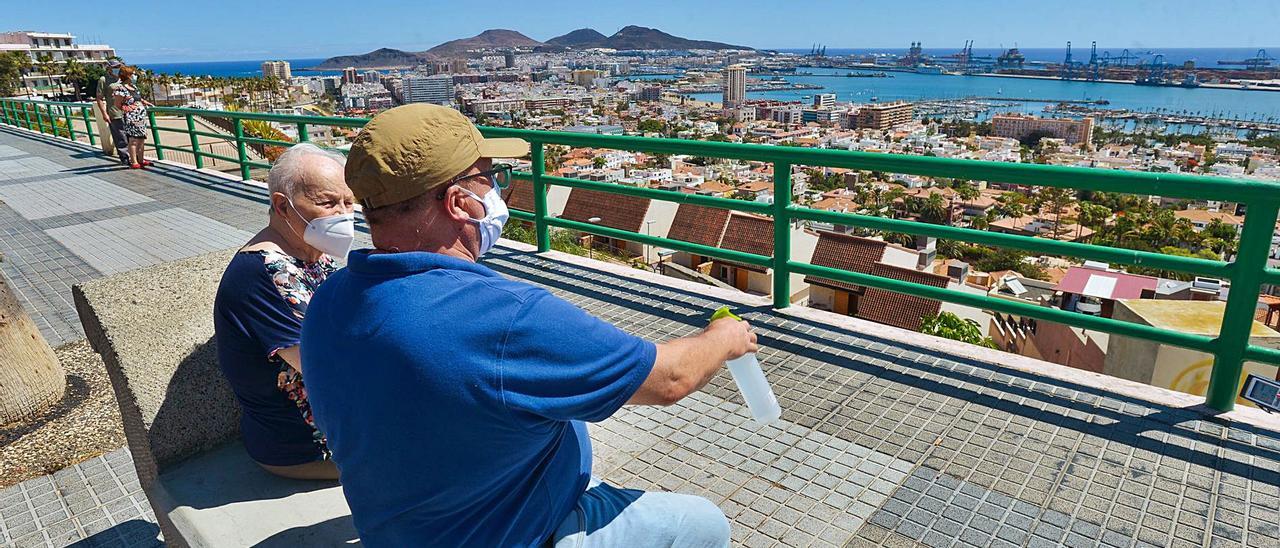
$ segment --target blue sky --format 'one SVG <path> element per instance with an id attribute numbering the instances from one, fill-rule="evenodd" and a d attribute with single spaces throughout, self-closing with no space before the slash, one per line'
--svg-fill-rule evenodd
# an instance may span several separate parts
<path id="1" fill-rule="evenodd" d="M 904 47 L 912 40 L 924 41 L 926 47 L 960 47 L 966 39 L 975 39 L 975 47 L 1060 47 L 1067 41 L 1118 48 L 1187 47 L 1280 47 L 1280 0 L 1077 0 L 1073 2 L 974 0 L 770 0 L 632 0 L 499 0 L 465 1 L 307 0 L 303 2 L 272 2 L 265 0 L 216 0 L 209 2 L 59 0 L 55 3 L 23 0 L 5 0 L 3 30 L 38 30 L 74 33 L 81 41 L 108 42 L 130 62 L 146 62 L 320 57 L 365 52 L 382 46 L 419 51 L 447 40 L 473 35 L 487 28 L 510 28 L 542 41 L 577 28 L 592 27 L 607 35 L 628 24 L 653 27 L 684 37 L 722 41 L 762 48 L 807 48 L 816 41 L 832 47 Z"/>

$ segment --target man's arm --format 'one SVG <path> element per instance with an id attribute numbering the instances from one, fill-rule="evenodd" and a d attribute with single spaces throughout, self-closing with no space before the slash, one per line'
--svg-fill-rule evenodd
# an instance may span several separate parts
<path id="1" fill-rule="evenodd" d="M 697 335 L 658 344 L 656 361 L 649 375 L 627 403 L 635 405 L 671 405 L 703 387 L 719 370 L 724 362 L 758 350 L 756 334 L 752 333 L 747 322 L 729 318 L 723 318 L 713 322 L 702 332 Z"/>

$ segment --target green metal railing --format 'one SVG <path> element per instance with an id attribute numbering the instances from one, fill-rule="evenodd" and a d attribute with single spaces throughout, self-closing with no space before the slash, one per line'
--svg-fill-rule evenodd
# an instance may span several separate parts
<path id="1" fill-rule="evenodd" d="M 1226 412 L 1234 407 L 1244 360 L 1280 365 L 1280 350 L 1250 345 L 1250 333 L 1262 284 L 1280 284 L 1280 271 L 1266 266 L 1280 203 L 1280 185 L 1237 179 L 1180 174 L 1150 173 L 803 148 L 483 127 L 480 132 L 490 137 L 517 137 L 531 142 L 531 172 L 516 174 L 533 185 L 534 211 L 513 210 L 511 216 L 534 224 L 538 251 L 550 250 L 550 226 L 580 231 L 773 269 L 773 306 L 783 308 L 790 306 L 790 274 L 807 275 L 1167 344 L 1212 354 L 1215 359 L 1206 399 L 1207 406 Z M 818 166 L 1179 198 L 1241 202 L 1248 207 L 1237 256 L 1232 262 L 1178 256 L 901 220 L 811 209 L 792 204 L 792 166 Z M 1231 280 L 1231 288 L 1218 337 L 1211 337 L 1116 320 L 795 261 L 791 257 L 791 223 L 809 221 L 912 234 L 1132 266 L 1141 266 Z M 545 173 L 545 147 L 549 145 L 601 148 L 766 162 L 773 165 L 776 199 L 770 204 L 551 176 Z M 553 217 L 548 214 L 547 191 L 550 186 L 564 186 L 751 213 L 774 218 L 774 253 L 769 257 Z M 296 125 L 299 141 L 310 141 L 310 127 L 360 128 L 368 119 L 213 111 L 155 106 L 151 111 L 155 155 L 162 160 L 166 150 L 192 154 L 196 167 L 203 167 L 204 158 L 212 158 L 236 165 L 242 178 L 249 179 L 251 167 L 270 168 L 270 164 L 248 159 L 246 145 L 288 146 L 295 143 L 245 135 L 243 121 L 254 120 Z M 71 128 L 77 111 L 90 144 L 96 139 L 89 104 L 0 99 L 0 122 L 42 132 L 60 115 L 74 139 L 81 132 Z M 236 158 L 201 151 L 201 136 L 236 144 Z M 230 134 L 197 130 L 196 117 L 230 119 L 234 131 Z M 162 127 L 154 122 L 157 115 L 185 121 L 185 127 Z M 160 141 L 162 132 L 186 134 L 179 147 Z"/>

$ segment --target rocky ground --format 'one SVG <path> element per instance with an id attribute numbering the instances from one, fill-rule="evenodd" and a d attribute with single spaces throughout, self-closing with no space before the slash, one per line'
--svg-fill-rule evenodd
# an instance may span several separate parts
<path id="1" fill-rule="evenodd" d="M 93 457 L 123 447 L 125 441 L 118 407 L 102 360 L 85 340 L 64 344 L 55 350 L 67 376 L 67 392 L 60 403 L 40 416 L 27 421 L 0 426 L 0 489 L 31 478 L 51 473 Z"/>

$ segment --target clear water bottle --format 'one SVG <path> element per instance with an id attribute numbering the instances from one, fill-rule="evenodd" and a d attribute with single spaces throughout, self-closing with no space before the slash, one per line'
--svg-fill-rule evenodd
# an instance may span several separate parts
<path id="1" fill-rule="evenodd" d="M 755 353 L 750 353 L 725 362 L 745 401 L 755 423 L 759 425 L 771 424 L 780 418 L 781 410 L 776 398 L 762 370 Z M 720 307 L 712 317 L 712 321 L 726 317 L 742 320 L 729 311 L 728 307 Z"/>

